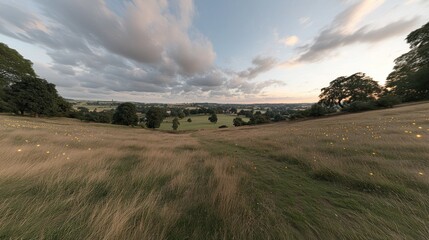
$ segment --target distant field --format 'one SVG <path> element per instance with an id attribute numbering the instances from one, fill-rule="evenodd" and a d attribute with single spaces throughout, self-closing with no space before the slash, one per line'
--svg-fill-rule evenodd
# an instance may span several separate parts
<path id="1" fill-rule="evenodd" d="M 110 125 L 85 123 L 70 119 L 40 119 L 0 115 L 0 239 L 285 239 L 427 239 L 429 229 L 429 102 L 398 108 L 338 116 L 306 121 L 224 129 L 212 129 L 179 134 Z"/>
<path id="2" fill-rule="evenodd" d="M 211 123 L 208 119 L 210 115 L 192 115 L 179 120 L 180 124 L 178 130 L 180 131 L 187 130 L 191 130 L 210 129 L 219 128 L 219 126 L 225 125 L 229 127 L 233 127 L 233 119 L 237 117 L 236 115 L 217 114 L 218 119 L 218 123 Z M 166 118 L 159 129 L 164 130 L 172 130 L 172 124 L 173 118 Z M 188 117 L 192 119 L 192 122 L 187 122 Z M 241 118 L 245 121 L 248 121 L 248 118 Z"/>

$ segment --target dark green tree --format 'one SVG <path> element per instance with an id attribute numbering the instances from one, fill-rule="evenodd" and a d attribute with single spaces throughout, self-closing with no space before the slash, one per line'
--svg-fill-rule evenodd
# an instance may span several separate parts
<path id="1" fill-rule="evenodd" d="M 4 43 L 0 43 L 0 112 L 8 112 L 14 110 L 10 104 L 7 100 L 7 96 L 6 91 L 10 89 L 10 85 L 21 80 L 26 77 L 37 77 L 32 67 L 32 62 L 26 59 L 15 50 L 10 48 Z"/>
<path id="2" fill-rule="evenodd" d="M 270 120 L 267 116 L 263 114 L 259 111 L 257 111 L 250 119 L 248 123 L 251 125 L 254 125 L 268 123 L 270 122 Z"/>
<path id="3" fill-rule="evenodd" d="M 218 118 L 215 112 L 214 111 L 208 119 L 211 123 L 217 123 L 218 119 Z"/>
<path id="4" fill-rule="evenodd" d="M 172 127 L 174 131 L 175 129 L 175 132 L 178 128 L 180 124 L 179 119 L 176 117 L 175 117 L 172 122 Z"/>
<path id="5" fill-rule="evenodd" d="M 132 103 L 126 102 L 128 103 L 123 103 L 118 106 L 113 116 L 112 121 L 113 124 L 124 125 L 130 126 L 129 125 L 133 126 L 137 125 L 138 121 L 137 111 L 136 110 L 136 106 Z"/>
<path id="6" fill-rule="evenodd" d="M 4 43 L 0 43 L 0 81 L 1 83 L 9 85 L 13 83 L 21 80 L 26 77 L 37 77 L 32 67 L 32 62 L 26 59 L 15 50 L 10 48 Z"/>
<path id="7" fill-rule="evenodd" d="M 412 101 L 416 100 L 429 99 L 429 22 L 420 28 L 410 33 L 406 39 L 407 43 L 410 44 L 410 51 L 395 59 L 395 65 L 393 70 L 387 78 L 386 87 L 394 94 L 401 97 L 403 101 Z"/>
<path id="8" fill-rule="evenodd" d="M 246 125 L 246 121 L 245 123 L 242 118 L 237 117 L 233 119 L 233 124 L 236 128 L 237 127 L 241 126 Z"/>
<path id="9" fill-rule="evenodd" d="M 153 107 L 149 108 L 146 114 L 146 126 L 149 128 L 154 128 L 152 129 L 159 128 L 164 119 L 165 119 L 166 113 L 164 109 L 157 107 Z"/>
<path id="10" fill-rule="evenodd" d="M 371 77 L 367 76 L 363 73 L 359 72 L 347 77 L 343 76 L 338 78 L 330 82 L 329 86 L 321 89 L 322 93 L 319 95 L 320 99 L 319 103 L 331 107 L 337 105 L 344 109 L 344 103 L 349 104 L 355 101 L 363 101 L 361 102 L 371 101 L 375 100 L 378 94 L 380 94 L 382 89 L 377 82 L 372 79 Z"/>
<path id="11" fill-rule="evenodd" d="M 60 97 L 57 92 L 54 84 L 49 83 L 43 79 L 32 77 L 25 77 L 17 82 L 13 83 L 7 91 L 7 99 L 14 111 L 18 112 L 22 115 L 26 112 L 35 116 L 44 115 L 52 116 L 57 114 L 62 111 L 62 107 L 64 110 L 69 109 L 70 105 L 62 101 L 66 101 Z"/>

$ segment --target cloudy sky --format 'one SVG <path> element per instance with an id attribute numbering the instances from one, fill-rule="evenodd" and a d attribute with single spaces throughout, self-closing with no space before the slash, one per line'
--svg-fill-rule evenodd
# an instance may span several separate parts
<path id="1" fill-rule="evenodd" d="M 212 102 L 259 103 L 316 102 L 321 88 L 337 77 L 361 71 L 383 84 L 393 65 L 393 60 L 409 49 L 404 40 L 407 34 L 428 21 L 429 1 L 423 0 L 182 0 L 0 0 L 0 41 L 19 51 L 24 57 L 31 60 L 38 75 L 57 85 L 60 94 L 67 98 L 149 102 Z"/>

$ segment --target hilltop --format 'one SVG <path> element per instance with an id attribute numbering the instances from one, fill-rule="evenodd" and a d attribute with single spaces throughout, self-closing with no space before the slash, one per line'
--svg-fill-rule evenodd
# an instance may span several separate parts
<path id="1" fill-rule="evenodd" d="M 427 238 L 429 232 L 429 162 L 429 102 L 389 109 L 295 122 L 282 122 L 273 124 L 172 134 L 144 129 L 82 122 L 74 119 L 56 118 L 31 118 L 0 115 L 0 238 L 95 239 L 292 239 L 300 238 L 345 239 Z"/>

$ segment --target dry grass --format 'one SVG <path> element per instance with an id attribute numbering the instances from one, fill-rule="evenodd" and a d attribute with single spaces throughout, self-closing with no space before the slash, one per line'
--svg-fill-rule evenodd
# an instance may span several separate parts
<path id="1" fill-rule="evenodd" d="M 429 128 L 429 104 L 421 104 L 406 107 L 309 121 L 232 129 L 203 131 L 190 134 L 170 134 L 142 129 L 83 123 L 67 119 L 40 119 L 0 116 L 0 238 L 83 239 L 234 239 L 347 238 L 351 239 L 422 238 L 429 235 Z"/>

